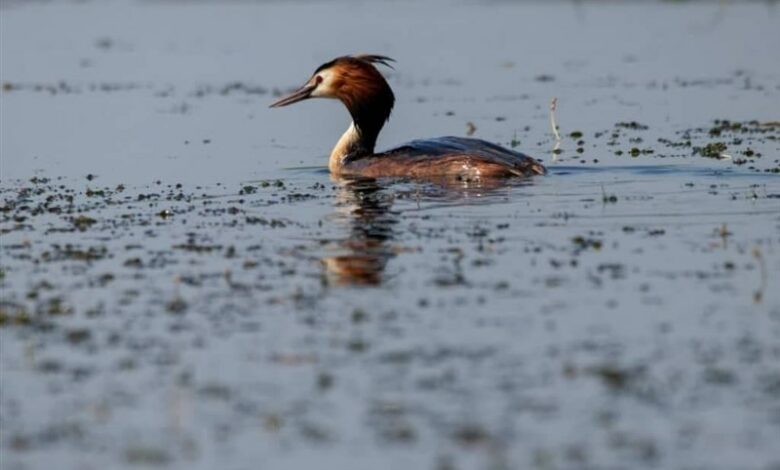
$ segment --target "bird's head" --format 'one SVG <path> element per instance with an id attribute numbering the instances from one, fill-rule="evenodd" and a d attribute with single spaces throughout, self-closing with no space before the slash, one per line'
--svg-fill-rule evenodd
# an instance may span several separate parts
<path id="1" fill-rule="evenodd" d="M 394 99 L 391 89 L 382 75 L 376 68 L 374 64 L 381 64 L 392 68 L 389 63 L 394 60 L 388 57 L 376 55 L 356 55 L 337 58 L 318 67 L 305 84 L 298 89 L 272 103 L 269 107 L 282 107 L 311 98 L 330 98 L 337 99 L 343 102 L 354 116 L 363 112 L 370 111 L 386 110 L 388 115 L 393 105 Z M 379 108 L 374 110 L 370 108 Z"/>

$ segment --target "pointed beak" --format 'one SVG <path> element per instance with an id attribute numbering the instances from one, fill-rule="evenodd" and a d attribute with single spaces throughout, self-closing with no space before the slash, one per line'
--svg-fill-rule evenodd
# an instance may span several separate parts
<path id="1" fill-rule="evenodd" d="M 288 95 L 281 98 L 270 105 L 271 108 L 280 107 L 286 106 L 309 98 L 311 94 L 316 87 L 316 85 L 311 84 L 307 84 Z"/>

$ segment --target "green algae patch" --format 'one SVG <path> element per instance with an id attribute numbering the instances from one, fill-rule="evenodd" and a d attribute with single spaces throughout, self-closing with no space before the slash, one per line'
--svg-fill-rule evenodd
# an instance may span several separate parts
<path id="1" fill-rule="evenodd" d="M 710 158 L 722 158 L 723 153 L 727 150 L 727 144 L 720 142 L 713 142 L 706 145 L 702 147 L 694 147 L 693 151 L 694 155 L 699 155 L 703 157 Z"/>
<path id="2" fill-rule="evenodd" d="M 32 319 L 28 311 L 22 305 L 6 304 L 4 305 L 0 305 L 0 327 L 13 326 L 24 326 L 32 324 Z"/>
<path id="3" fill-rule="evenodd" d="M 84 215 L 80 215 L 72 219 L 71 222 L 76 229 L 80 231 L 85 231 L 97 222 L 97 220 L 88 216 Z"/>

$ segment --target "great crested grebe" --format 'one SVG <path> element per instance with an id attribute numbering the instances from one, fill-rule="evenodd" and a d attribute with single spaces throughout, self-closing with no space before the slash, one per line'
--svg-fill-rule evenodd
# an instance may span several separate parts
<path id="1" fill-rule="evenodd" d="M 372 177 L 451 177 L 464 180 L 474 180 L 499 177 L 541 175 L 546 173 L 545 167 L 530 157 L 479 139 L 448 137 L 412 141 L 394 149 L 379 153 L 373 153 L 379 132 L 389 117 L 394 104 L 394 95 L 388 83 L 373 64 L 381 64 L 392 68 L 389 64 L 393 59 L 378 55 L 356 55 L 339 57 L 318 67 L 310 79 L 299 89 L 271 104 L 270 107 L 280 107 L 311 98 L 334 98 L 344 103 L 352 117 L 352 123 L 333 148 L 329 160 L 330 172 L 337 175 Z"/>

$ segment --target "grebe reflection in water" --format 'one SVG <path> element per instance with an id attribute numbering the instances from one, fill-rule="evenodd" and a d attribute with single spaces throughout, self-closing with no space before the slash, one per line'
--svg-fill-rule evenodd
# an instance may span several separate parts
<path id="1" fill-rule="evenodd" d="M 418 246 L 410 246 L 405 243 L 400 224 L 402 213 L 435 210 L 445 207 L 456 207 L 479 204 L 501 204 L 511 200 L 510 194 L 533 185 L 533 180 L 519 180 L 509 184 L 494 180 L 484 180 L 476 182 L 434 180 L 400 185 L 396 179 L 347 178 L 333 176 L 332 180 L 336 183 L 336 190 L 335 219 L 345 221 L 347 235 L 339 240 L 325 245 L 329 253 L 320 258 L 324 269 L 324 280 L 328 286 L 380 286 L 393 277 L 386 269 L 389 262 L 401 253 L 417 251 Z"/>
<path id="2" fill-rule="evenodd" d="M 348 237 L 338 244 L 339 254 L 322 257 L 322 263 L 325 269 L 325 279 L 329 285 L 339 285 L 376 286 L 383 283 L 385 270 L 388 261 L 398 253 L 398 248 L 392 245 L 395 233 L 395 226 L 398 222 L 398 214 L 391 211 L 392 199 L 374 179 L 343 179 L 336 179 L 337 184 L 339 212 L 348 219 Z"/>

